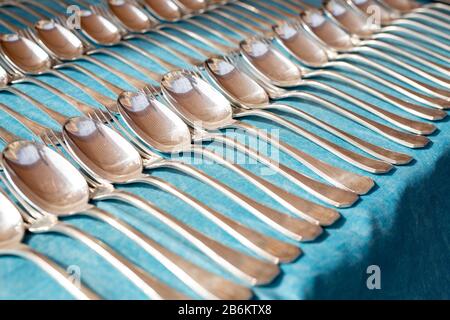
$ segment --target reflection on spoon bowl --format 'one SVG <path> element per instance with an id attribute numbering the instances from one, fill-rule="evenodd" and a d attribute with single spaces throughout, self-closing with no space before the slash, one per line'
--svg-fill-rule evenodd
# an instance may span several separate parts
<path id="1" fill-rule="evenodd" d="M 89 188 L 83 176 L 64 158 L 55 151 L 43 145 L 34 142 L 21 140 L 10 144 L 3 150 L 3 157 L 1 161 L 5 169 L 5 173 L 8 177 L 22 197 L 46 212 L 59 215 L 68 215 L 76 213 L 87 206 L 89 199 Z"/>

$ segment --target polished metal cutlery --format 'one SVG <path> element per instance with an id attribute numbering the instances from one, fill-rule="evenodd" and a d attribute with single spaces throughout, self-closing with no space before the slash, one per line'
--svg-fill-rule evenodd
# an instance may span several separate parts
<path id="1" fill-rule="evenodd" d="M 13 137 L 3 151 L 0 161 L 11 190 L 15 191 L 17 195 L 35 209 L 34 222 L 39 221 L 36 231 L 61 233 L 80 241 L 100 255 L 144 293 L 148 297 L 154 299 L 182 299 L 186 297 L 157 280 L 106 245 L 97 239 L 71 226 L 59 221 L 57 217 L 87 211 L 102 214 L 101 210 L 88 205 L 89 189 L 85 180 L 71 164 L 56 152 L 41 144 Z M 48 179 L 41 179 L 44 175 Z M 8 138 L 3 135 L 1 139 Z"/>
<path id="2" fill-rule="evenodd" d="M 9 199 L 8 195 L 0 188 L 0 256 L 16 256 L 30 261 L 39 267 L 55 280 L 55 281 L 71 294 L 74 298 L 84 300 L 94 300 L 101 299 L 96 294 L 82 284 L 79 286 L 69 279 L 66 271 L 57 264 L 42 254 L 36 251 L 22 242 L 26 229 L 33 233 L 34 227 L 38 225 L 29 224 L 23 221 L 23 216 L 27 215 L 21 210 L 17 206 L 13 201 Z M 0 126 L 0 131 L 3 130 Z"/>

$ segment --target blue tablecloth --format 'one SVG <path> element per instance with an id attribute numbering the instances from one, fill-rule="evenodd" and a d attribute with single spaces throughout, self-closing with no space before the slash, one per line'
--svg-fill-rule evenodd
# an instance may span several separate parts
<path id="1" fill-rule="evenodd" d="M 435 123 L 439 130 L 431 136 L 432 144 L 424 149 L 412 150 L 395 144 L 344 118 L 309 103 L 287 99 L 286 103 L 312 113 L 321 119 L 375 144 L 413 155 L 416 160 L 409 165 L 398 167 L 391 173 L 383 175 L 373 175 L 355 168 L 308 141 L 270 122 L 252 118 L 245 121 L 263 128 L 279 130 L 281 139 L 335 166 L 371 177 L 376 181 L 377 187 L 351 208 L 339 210 L 343 218 L 315 242 L 299 244 L 305 254 L 293 263 L 281 265 L 281 276 L 270 285 L 253 288 L 257 299 L 351 299 L 450 298 L 450 134 L 449 119 Z M 114 270 L 101 258 L 80 243 L 58 235 L 27 235 L 25 240 L 30 246 L 55 260 L 66 268 L 76 266 L 81 272 L 81 280 L 103 297 L 109 299 L 143 299 L 143 294 Z M 70 295 L 38 268 L 29 262 L 15 257 L 0 257 L 0 299 L 71 299 Z M 152 238 L 184 257 L 218 274 L 231 277 L 157 221 L 139 210 L 117 202 L 103 201 L 99 206 L 119 216 Z M 109 226 L 87 218 L 71 217 L 64 220 L 96 236 L 158 278 L 192 297 L 196 296 L 146 253 Z M 213 189 L 191 178 L 169 170 L 158 170 L 153 174 L 163 178 L 224 214 L 267 234 L 288 241 L 254 218 L 246 211 Z M 119 187 L 134 192 L 152 201 L 172 215 L 225 244 L 247 252 L 244 248 L 186 204 L 171 196 L 145 185 Z M 203 164 L 198 167 L 236 189 L 270 206 L 286 211 L 237 175 L 218 165 Z M 23 100 L 2 91 L 0 101 L 44 124 L 57 128 L 57 124 Z M 20 84 L 29 94 L 53 108 L 67 115 L 78 115 L 76 110 L 44 90 L 29 84 Z M 336 82 L 323 80 L 366 101 L 400 114 L 404 113 L 380 100 Z M 0 124 L 23 138 L 33 139 L 32 135 L 12 118 L 0 111 Z M 318 201 L 278 174 L 264 177 L 291 192 L 311 200 Z M 43 80 L 95 105 L 95 102 L 75 88 L 51 76 L 39 76 Z M 316 127 L 285 114 L 292 121 L 349 149 L 354 148 Z M 369 290 L 367 284 L 369 266 L 380 267 L 381 290 Z M 279 154 L 280 160 L 291 168 L 320 180 L 318 176 L 287 155 Z M 79 62 L 98 74 L 128 89 L 132 89 L 127 84 L 92 64 Z M 377 118 L 325 92 L 317 92 L 322 96 L 376 120 Z M 183 66 L 178 60 L 159 48 L 140 41 L 133 42 Z M 163 71 L 149 60 L 122 48 L 117 49 L 142 64 Z M 147 79 L 126 66 L 105 56 L 98 55 L 101 59 L 141 78 Z M 112 96 L 92 80 L 73 71 L 65 71 L 81 80 L 88 86 L 93 86 Z M 247 168 L 259 175 L 263 167 L 255 164 L 246 164 Z M 361 79 L 369 85 L 402 97 L 392 90 Z M 170 42 L 158 36 L 159 41 Z"/>

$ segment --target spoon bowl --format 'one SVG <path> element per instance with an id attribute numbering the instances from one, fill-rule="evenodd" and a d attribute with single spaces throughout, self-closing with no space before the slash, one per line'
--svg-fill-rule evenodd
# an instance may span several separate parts
<path id="1" fill-rule="evenodd" d="M 76 169 L 73 165 L 55 151 L 41 144 L 29 141 L 20 140 L 11 143 L 5 148 L 2 154 L 1 162 L 5 170 L 5 173 L 20 195 L 27 200 L 46 212 L 58 215 L 69 215 L 77 213 L 89 207 L 88 203 L 89 199 L 89 188 L 84 178 Z"/>
<path id="2" fill-rule="evenodd" d="M 25 233 L 25 229 L 23 221 L 20 213 L 14 205 L 0 189 L 0 248 L 18 244 L 21 242 Z"/>
<path id="3" fill-rule="evenodd" d="M 387 7 L 382 5 L 374 0 L 358 0 L 356 1 L 352 1 L 353 5 L 358 8 L 363 12 L 369 14 L 373 12 L 373 8 L 376 8 L 379 15 L 381 24 L 384 25 L 388 24 L 394 20 L 395 19 L 399 17 L 400 16 L 393 11 L 394 10 L 389 10 Z"/>

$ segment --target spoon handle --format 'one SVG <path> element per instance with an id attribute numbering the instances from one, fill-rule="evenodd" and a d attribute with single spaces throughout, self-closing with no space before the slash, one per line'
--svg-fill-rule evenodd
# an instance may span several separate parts
<path id="1" fill-rule="evenodd" d="M 234 25 L 226 24 L 228 25 L 224 26 L 226 28 L 239 36 L 243 39 L 245 39 L 251 36 L 252 35 L 241 28 L 236 27 L 238 26 L 232 26 Z M 201 18 L 214 23 L 220 25 L 222 24 L 223 20 L 217 18 L 217 17 L 210 15 L 202 15 Z"/>
<path id="2" fill-rule="evenodd" d="M 436 129 L 434 125 L 429 123 L 418 121 L 403 117 L 378 107 L 372 104 L 365 102 L 331 86 L 331 85 L 316 81 L 309 80 L 304 83 L 312 86 L 316 88 L 320 88 L 341 98 L 346 100 L 354 105 L 375 115 L 405 130 L 415 134 L 420 134 L 425 135 L 433 133 Z"/>
<path id="3" fill-rule="evenodd" d="M 438 64 L 428 60 L 424 58 L 420 55 L 415 55 L 405 49 L 401 49 L 391 43 L 387 43 L 379 40 L 372 40 L 364 41 L 364 45 L 374 45 L 382 48 L 396 53 L 403 56 L 409 60 L 414 61 L 427 68 L 433 69 L 436 72 L 446 75 L 448 71 L 448 69 Z M 443 78 L 437 78 L 439 82 L 447 81 L 446 85 L 448 88 L 448 80 Z M 422 67 L 419 68 L 423 70 Z"/>
<path id="4" fill-rule="evenodd" d="M 370 66 L 405 83 L 433 97 L 438 98 L 444 100 L 448 102 L 450 100 L 448 96 L 449 93 L 446 91 L 440 90 L 418 81 L 410 78 L 392 70 L 379 63 L 376 63 L 360 55 L 352 54 L 343 54 L 338 58 L 349 58 L 350 60 L 362 62 L 362 63 Z"/>
<path id="5" fill-rule="evenodd" d="M 200 29 L 210 33 L 216 37 L 221 38 L 225 40 L 235 46 L 237 46 L 240 42 L 240 41 L 226 34 L 206 26 L 200 21 L 190 19 L 183 22 L 194 26 Z"/>
<path id="6" fill-rule="evenodd" d="M 334 61 L 327 64 L 327 66 L 332 67 L 341 67 L 345 69 L 353 71 L 386 87 L 394 89 L 400 93 L 430 107 L 438 109 L 446 109 L 450 107 L 450 102 L 439 98 L 433 97 L 428 96 L 412 90 L 399 84 L 385 79 L 375 74 L 360 67 L 358 67 L 345 61 Z M 342 56 L 342 58 L 345 59 L 346 55 Z"/>
<path id="7" fill-rule="evenodd" d="M 267 166 L 271 169 L 281 174 L 306 191 L 325 202 L 336 207 L 348 207 L 354 204 L 359 199 L 358 195 L 353 192 L 345 190 L 319 182 L 263 155 L 259 153 L 255 150 L 230 138 L 220 135 L 215 134 L 210 136 L 205 136 L 205 139 L 210 139 L 224 143 L 228 147 L 235 148 L 245 154 Z M 257 128 L 236 122 L 237 123 L 229 126 L 229 127 L 241 129 L 275 146 L 284 152 L 288 152 L 288 145 L 281 143 L 276 139 L 262 133 Z M 289 154 L 295 154 L 298 161 L 300 156 L 303 164 L 307 161 L 309 165 L 319 169 L 313 170 L 323 170 L 317 164 L 312 157 L 308 158 L 303 156 L 303 152 L 295 153 L 295 148 L 289 149 Z"/>
<path id="8" fill-rule="evenodd" d="M 442 21 L 433 17 L 427 16 L 422 14 L 418 14 L 410 13 L 407 19 L 403 18 L 397 19 L 390 25 L 398 25 L 400 24 L 402 28 L 406 28 L 410 31 L 412 25 L 414 31 L 414 26 L 418 29 L 424 30 L 428 34 L 432 34 L 433 36 L 442 38 L 448 41 L 450 41 L 449 35 L 436 29 L 431 27 L 412 19 L 415 18 L 420 20 L 424 20 L 432 24 L 437 25 L 445 30 L 449 28 L 450 26 L 449 24 Z M 379 31 L 383 32 L 383 28 Z"/>
<path id="9" fill-rule="evenodd" d="M 150 53 L 146 50 L 129 42 L 121 41 L 120 45 L 124 46 L 138 53 L 138 54 L 142 55 L 159 64 L 168 70 L 175 70 L 180 68 L 178 66 L 166 61 L 163 59 L 155 55 Z"/>
<path id="10" fill-rule="evenodd" d="M 288 220 L 286 224 L 280 223 L 277 221 L 283 221 L 287 216 L 250 198 L 226 185 L 218 180 L 208 175 L 194 167 L 181 162 L 170 160 L 162 160 L 152 165 L 149 169 L 160 167 L 166 167 L 178 170 L 195 178 L 211 186 L 221 192 L 246 209 L 256 217 L 281 233 L 297 241 L 311 241 L 315 239 L 322 233 L 322 229 L 318 226 L 302 220 L 292 219 L 291 224 Z M 270 238 L 265 241 L 260 242 L 267 252 L 281 262 L 290 262 L 299 254 L 298 249 L 287 243 Z"/>
<path id="11" fill-rule="evenodd" d="M 100 77 L 96 74 L 90 70 L 78 64 L 74 63 L 64 63 L 64 64 L 56 66 L 54 67 L 57 68 L 70 68 L 78 71 L 90 77 L 99 83 L 106 88 L 112 93 L 118 96 L 119 95 L 124 91 L 126 91 L 124 89 Z"/>
<path id="12" fill-rule="evenodd" d="M 177 31 L 183 34 L 207 45 L 210 47 L 220 51 L 227 52 L 227 53 L 237 49 L 236 47 L 229 47 L 209 38 L 202 36 L 192 31 L 185 29 L 180 26 L 170 25 L 165 25 L 165 28 L 169 28 Z"/>
<path id="13" fill-rule="evenodd" d="M 74 98 L 67 94 L 59 90 L 36 78 L 27 77 L 25 78 L 20 79 L 20 81 L 32 83 L 37 85 L 47 90 L 65 101 L 76 109 L 80 112 L 84 114 L 88 114 L 94 112 L 95 110 L 96 109 L 87 104 L 79 100 Z"/>
<path id="14" fill-rule="evenodd" d="M 379 159 L 395 165 L 402 165 L 410 163 L 413 158 L 409 155 L 397 152 L 377 146 L 339 129 L 299 109 L 283 104 L 272 104 L 267 107 L 286 112 L 287 112 L 300 118 L 304 119 L 336 136 L 345 141 L 355 146 L 369 154 Z"/>
<path id="15" fill-rule="evenodd" d="M 59 233 L 79 241 L 83 243 L 102 257 L 121 273 L 137 287 L 150 298 L 155 300 L 168 299 L 186 299 L 185 296 L 179 293 L 151 276 L 143 270 L 116 252 L 104 243 L 88 234 L 70 225 L 58 221 L 49 231 Z"/>
<path id="16" fill-rule="evenodd" d="M 432 46 L 440 49 L 444 51 L 444 52 L 448 52 L 450 48 L 449 46 L 445 44 L 440 42 L 437 40 L 423 34 L 422 33 L 398 26 L 393 25 L 389 25 L 391 26 L 384 27 L 381 29 L 383 33 L 400 32 L 403 34 L 413 36 L 409 39 L 416 39 L 424 42 L 427 43 Z"/>
<path id="17" fill-rule="evenodd" d="M 196 199 L 185 193 L 179 190 L 169 183 L 158 178 L 157 177 L 147 176 L 144 181 L 153 186 L 155 186 L 177 197 L 196 209 L 199 212 L 226 232 L 246 247 L 267 260 L 277 264 L 280 260 L 268 252 L 271 250 L 266 250 L 266 246 L 268 245 L 273 248 L 276 248 L 280 242 L 265 236 L 264 235 L 246 227 L 239 223 L 208 207 Z M 298 248 L 287 244 L 282 243 L 282 247 L 287 247 L 292 252 L 293 258 L 296 258 L 300 253 Z"/>
<path id="18" fill-rule="evenodd" d="M 325 226 L 331 225 L 340 218 L 339 213 L 334 210 L 314 203 L 288 192 L 265 180 L 240 166 L 234 164 L 226 160 L 219 155 L 207 149 L 193 145 L 188 151 L 196 153 L 209 158 L 224 166 L 240 175 L 271 197 L 287 209 L 313 224 L 317 224 Z M 295 222 L 295 220 L 286 215 L 280 216 L 275 216 L 271 215 L 271 220 L 275 220 L 278 224 L 283 223 L 283 225 L 286 229 L 290 229 L 290 224 Z M 299 228 L 304 228 L 300 224 Z"/>
<path id="19" fill-rule="evenodd" d="M 102 299 L 82 284 L 76 284 L 68 278 L 67 272 L 61 268 L 61 267 L 45 256 L 34 250 L 28 246 L 23 244 L 18 244 L 13 246 L 0 249 L 0 255 L 14 255 L 29 260 L 38 266 L 50 276 L 74 297 L 79 300 L 98 300 Z"/>
<path id="20" fill-rule="evenodd" d="M 236 11 L 232 14 L 222 11 L 215 11 L 214 13 L 217 15 L 234 22 L 257 34 L 263 35 L 266 30 L 263 29 L 265 28 L 260 27 L 253 23 L 249 23 L 244 20 L 243 18 L 239 19 L 236 15 Z M 242 16 L 246 14 L 243 11 L 242 13 L 238 11 L 239 15 Z M 243 38 L 248 38 L 252 35 L 248 34 Z M 224 20 L 219 20 L 222 21 Z"/>
<path id="21" fill-rule="evenodd" d="M 155 258 L 180 280 L 203 298 L 206 299 L 248 299 L 252 295 L 251 291 L 247 288 L 229 281 L 195 265 L 174 253 L 168 250 L 136 229 L 106 211 L 97 208 L 93 208 L 83 213 L 91 217 L 102 221 L 110 225 L 121 232 Z"/>
<path id="22" fill-rule="evenodd" d="M 238 117 L 243 116 L 257 116 L 271 120 L 274 122 L 287 128 L 299 135 L 306 138 L 321 147 L 325 149 L 349 163 L 363 170 L 373 173 L 384 173 L 388 172 L 392 169 L 392 165 L 382 161 L 366 157 L 360 154 L 344 148 L 295 124 L 273 113 L 262 110 L 243 110 L 238 113 L 234 114 Z M 267 106 L 270 108 L 276 109 L 276 107 Z"/>
<path id="23" fill-rule="evenodd" d="M 97 65 L 102 68 L 113 74 L 120 79 L 128 83 L 137 89 L 139 89 L 143 88 L 147 86 L 147 83 L 143 81 L 137 79 L 123 72 L 111 67 L 100 60 L 94 57 L 85 55 L 81 58 L 83 59 L 96 65 Z M 113 56 L 114 53 L 107 51 L 106 50 L 106 54 Z"/>
<path id="24" fill-rule="evenodd" d="M 304 92 L 294 91 L 287 93 L 286 97 L 298 98 L 312 101 L 333 111 L 344 116 L 345 117 L 356 122 L 373 131 L 395 142 L 410 148 L 423 148 L 431 141 L 426 137 L 418 135 L 414 135 L 401 131 L 395 129 L 372 120 L 347 109 L 331 103 L 317 96 Z"/>
<path id="25" fill-rule="evenodd" d="M 404 100 L 372 88 L 341 74 L 337 72 L 333 72 L 328 70 L 320 70 L 308 73 L 308 77 L 325 76 L 341 81 L 346 84 L 349 84 L 354 87 L 358 88 L 358 90 L 364 91 L 399 108 L 409 113 L 422 118 L 429 120 L 440 120 L 446 117 L 446 112 L 442 110 L 426 107 L 420 105 L 414 104 Z M 428 124 L 429 130 L 433 129 L 432 124 Z"/>
<path id="26" fill-rule="evenodd" d="M 53 69 L 49 72 L 54 75 L 76 87 L 90 96 L 96 101 L 100 104 L 104 106 L 109 110 L 114 110 L 116 107 L 117 101 L 109 97 L 104 95 L 97 91 L 68 76 L 64 73 L 58 70 Z"/>
<path id="27" fill-rule="evenodd" d="M 176 219 L 156 207 L 148 201 L 131 193 L 123 191 L 116 190 L 103 197 L 107 198 L 114 199 L 128 203 L 150 214 L 179 234 L 220 266 L 249 284 L 266 284 L 271 282 L 279 273 L 279 269 L 277 265 L 251 257 L 224 245 L 206 236 Z M 135 180 L 146 183 L 146 178 Z"/>
<path id="28" fill-rule="evenodd" d="M 448 88 L 450 87 L 448 80 L 424 71 L 419 68 L 404 62 L 402 60 L 394 58 L 390 55 L 378 49 L 371 47 L 363 46 L 365 47 L 358 47 L 353 50 L 353 52 L 364 52 L 369 53 L 390 62 L 391 63 L 398 66 L 403 69 L 407 70 L 428 80 L 433 83 L 438 85 L 438 88 L 434 85 L 426 85 L 426 88 L 434 91 L 441 92 L 445 93 L 445 90 L 439 89 L 439 85 L 440 86 L 447 89 L 447 96 L 449 96 Z M 379 42 L 373 40 L 361 42 L 364 45 L 370 45 L 374 43 L 374 41 L 376 45 Z M 410 55 L 409 60 L 417 60 L 414 55 Z M 409 55 L 403 52 L 402 50 L 398 49 L 399 53 L 403 55 Z M 421 81 L 415 80 L 415 81 L 422 86 L 425 86 Z M 388 49 L 395 52 L 395 47 L 391 46 Z"/>

